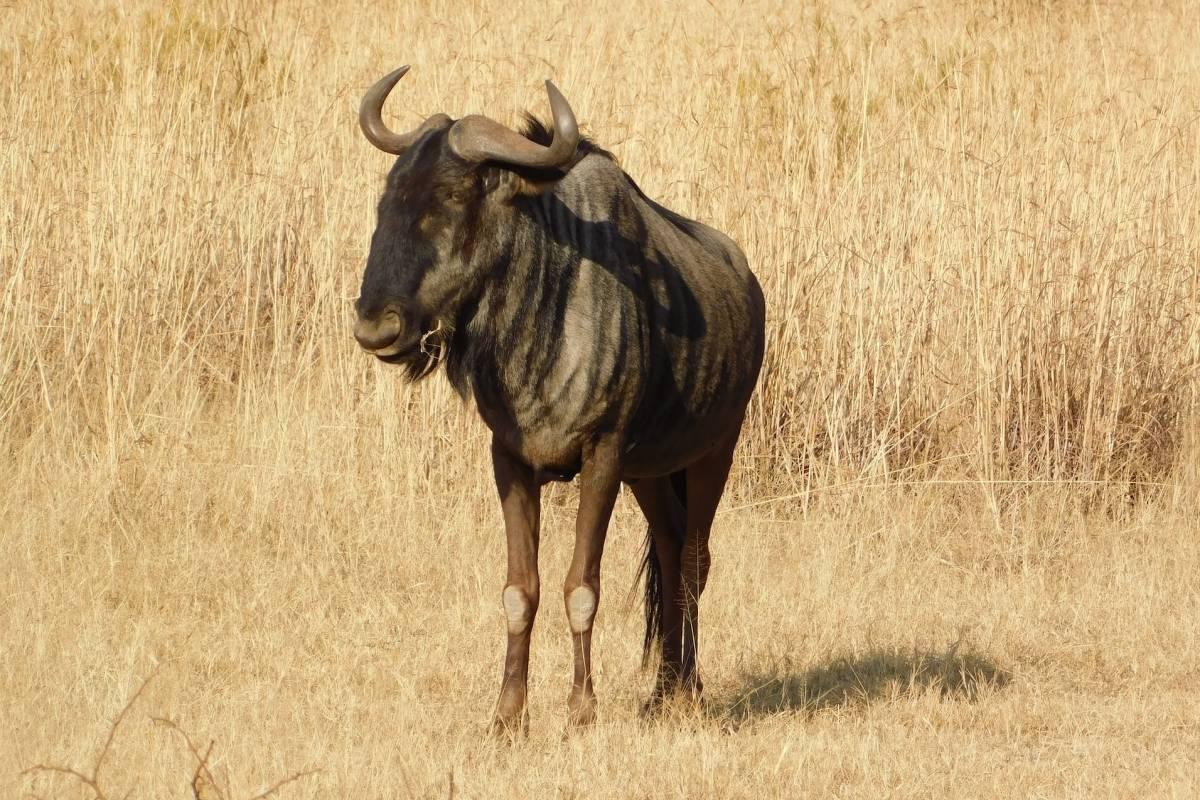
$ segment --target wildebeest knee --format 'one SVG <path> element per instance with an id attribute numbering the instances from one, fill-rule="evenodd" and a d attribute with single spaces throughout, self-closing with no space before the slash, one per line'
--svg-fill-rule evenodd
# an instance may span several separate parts
<path id="1" fill-rule="evenodd" d="M 508 633 L 516 635 L 522 634 L 528 631 L 532 624 L 538 607 L 538 598 L 536 593 L 532 593 L 519 586 L 510 584 L 504 588 L 502 599 L 508 626 Z"/>
<path id="2" fill-rule="evenodd" d="M 591 629 L 598 606 L 598 592 L 586 584 L 567 588 L 565 592 L 569 625 L 573 633 L 578 634 L 586 632 Z"/>

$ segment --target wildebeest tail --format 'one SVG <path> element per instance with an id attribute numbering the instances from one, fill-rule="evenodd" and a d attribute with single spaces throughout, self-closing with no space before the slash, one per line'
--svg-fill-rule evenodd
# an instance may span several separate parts
<path id="1" fill-rule="evenodd" d="M 644 610 L 645 616 L 645 631 L 642 662 L 643 669 L 647 666 L 654 655 L 659 652 L 663 636 L 663 614 L 664 600 L 662 586 L 661 566 L 656 551 L 653 530 L 648 526 L 646 536 L 646 547 L 641 569 L 645 576 Z M 670 475 L 670 485 L 682 508 L 686 509 L 687 496 L 685 471 L 681 470 Z M 680 539 L 675 544 L 681 551 L 683 543 Z"/>

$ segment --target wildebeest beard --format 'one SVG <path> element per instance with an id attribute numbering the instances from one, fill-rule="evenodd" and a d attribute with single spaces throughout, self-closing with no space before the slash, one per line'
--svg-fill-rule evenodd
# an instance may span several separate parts
<path id="1" fill-rule="evenodd" d="M 422 334 L 416 346 L 410 350 L 387 356 L 375 356 L 381 361 L 388 364 L 400 366 L 403 370 L 403 377 L 410 384 L 416 383 L 432 375 L 448 356 L 452 337 L 452 327 L 439 320 L 429 329 Z"/>

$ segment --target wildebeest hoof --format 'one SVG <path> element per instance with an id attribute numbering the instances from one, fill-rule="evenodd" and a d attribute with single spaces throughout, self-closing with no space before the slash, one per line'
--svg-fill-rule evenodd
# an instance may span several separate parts
<path id="1" fill-rule="evenodd" d="M 702 684 L 697 680 L 694 684 L 690 682 L 675 685 L 670 688 L 657 688 L 647 700 L 643 702 L 640 711 L 640 717 L 647 721 L 655 719 L 676 710 L 683 713 L 688 713 L 701 706 L 702 700 Z"/>
<path id="2" fill-rule="evenodd" d="M 568 732 L 588 728 L 595 724 L 596 718 L 596 700 L 594 695 L 573 695 L 568 702 Z"/>
<path id="3" fill-rule="evenodd" d="M 656 692 L 642 703 L 639 713 L 640 718 L 648 721 L 658 718 L 661 714 L 665 705 L 665 701 L 664 696 Z"/>
<path id="4" fill-rule="evenodd" d="M 514 714 L 503 714 L 497 713 L 491 724 L 491 736 L 506 742 L 511 743 L 528 736 L 529 728 L 529 716 L 527 710 L 522 710 Z"/>

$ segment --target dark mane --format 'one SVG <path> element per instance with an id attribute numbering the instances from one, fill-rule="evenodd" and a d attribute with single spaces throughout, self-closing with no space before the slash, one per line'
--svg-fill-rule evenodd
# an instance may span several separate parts
<path id="1" fill-rule="evenodd" d="M 640 187 L 628 174 L 624 173 L 633 191 L 655 211 L 665 219 L 691 237 L 695 238 L 702 227 L 695 221 L 665 207 L 646 195 Z M 540 120 L 526 111 L 524 115 L 524 125 L 521 133 L 528 139 L 543 146 L 549 146 L 553 138 L 552 130 Z M 589 137 L 581 137 L 577 152 L 577 160 L 589 154 L 596 153 L 618 164 L 615 155 L 596 144 Z"/>
<path id="2" fill-rule="evenodd" d="M 553 130 L 529 112 L 524 112 L 524 124 L 521 132 L 524 137 L 540 145 L 549 146 L 553 139 Z M 616 158 L 612 153 L 600 147 L 588 137 L 582 135 L 577 150 L 579 158 L 594 153 L 605 157 L 615 162 Z"/>

